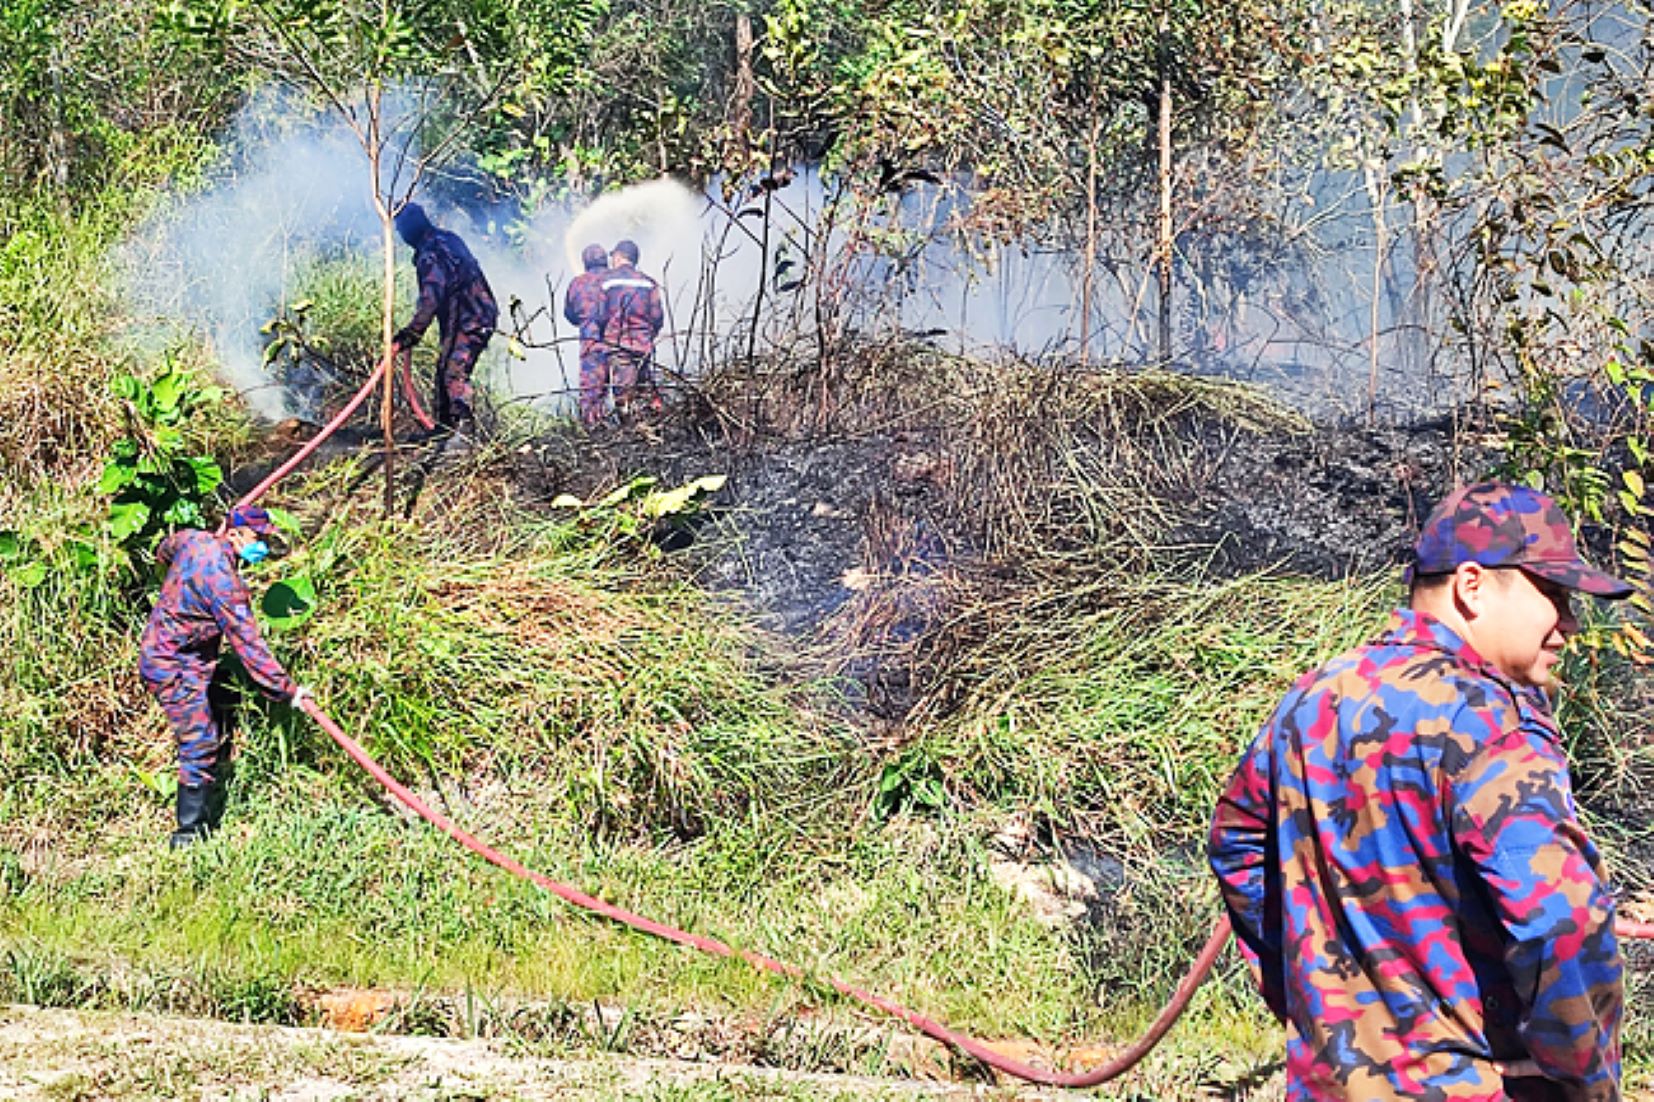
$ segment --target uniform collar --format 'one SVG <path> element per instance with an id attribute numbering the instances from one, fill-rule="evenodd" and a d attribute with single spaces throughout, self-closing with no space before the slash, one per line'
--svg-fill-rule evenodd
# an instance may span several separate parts
<path id="1" fill-rule="evenodd" d="M 1544 689 L 1519 684 L 1509 679 L 1447 625 L 1426 613 L 1403 607 L 1394 611 L 1379 642 L 1383 645 L 1413 646 L 1436 650 L 1451 655 L 1463 664 L 1506 686 L 1514 695 L 1531 697 L 1549 708 L 1549 697 Z"/>
<path id="2" fill-rule="evenodd" d="M 1443 651 L 1459 657 L 1471 664 L 1486 665 L 1485 659 L 1453 630 L 1440 620 L 1426 613 L 1402 607 L 1393 612 L 1380 641 L 1389 645 L 1420 646 Z"/>

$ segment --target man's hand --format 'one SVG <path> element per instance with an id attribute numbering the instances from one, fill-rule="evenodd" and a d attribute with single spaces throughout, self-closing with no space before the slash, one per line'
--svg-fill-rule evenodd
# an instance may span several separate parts
<path id="1" fill-rule="evenodd" d="M 404 329 L 397 332 L 393 337 L 392 345 L 394 353 L 398 355 L 411 351 L 418 339 L 414 337 L 405 329 Z"/>

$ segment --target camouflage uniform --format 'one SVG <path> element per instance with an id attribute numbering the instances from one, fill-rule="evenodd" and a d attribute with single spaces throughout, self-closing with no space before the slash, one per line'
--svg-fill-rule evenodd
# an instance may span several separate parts
<path id="1" fill-rule="evenodd" d="M 579 404 L 581 421 L 588 426 L 601 422 L 607 413 L 609 378 L 606 346 L 604 342 L 605 304 L 604 281 L 610 276 L 600 248 L 594 268 L 592 259 L 587 261 L 587 270 L 572 280 L 566 292 L 564 315 L 567 320 L 578 327 L 580 338 L 580 391 Z"/>
<path id="2" fill-rule="evenodd" d="M 438 423 L 448 425 L 472 415 L 473 393 L 470 378 L 475 362 L 490 340 L 498 320 L 498 307 L 489 285 L 472 253 L 455 233 L 431 227 L 415 247 L 415 264 L 419 280 L 419 295 L 414 317 L 394 338 L 398 347 L 408 350 L 417 344 L 434 318 L 438 323 L 441 342 L 435 376 L 435 412 Z"/>
<path id="3" fill-rule="evenodd" d="M 663 407 L 651 366 L 655 340 L 664 322 L 664 307 L 658 284 L 629 263 L 611 269 L 603 282 L 605 319 L 604 340 L 608 350 L 609 374 L 614 390 L 616 408 L 624 415 L 630 414 L 640 399 L 657 412 Z"/>
<path id="4" fill-rule="evenodd" d="M 1618 1099 L 1623 969 L 1599 856 L 1577 819 L 1560 737 L 1545 692 L 1507 677 L 1444 623 L 1411 608 L 1396 613 L 1383 636 L 1302 677 L 1258 735 L 1220 799 L 1210 834 L 1209 856 L 1242 947 L 1271 1010 L 1288 1025 L 1288 1098 L 1295 1100 Z M 1621 597 L 1630 587 L 1580 561 L 1566 518 L 1551 500 L 1524 488 L 1486 484 L 1457 492 L 1437 507 L 1418 542 L 1416 574 L 1442 576 L 1471 561 L 1493 569 L 1514 567 L 1566 587 Z"/>
<path id="5" fill-rule="evenodd" d="M 249 594 L 234 565 L 235 552 L 225 538 L 200 530 L 185 530 L 173 534 L 161 543 L 156 559 L 169 569 L 140 644 L 140 677 L 166 714 L 176 739 L 180 784 L 191 786 L 205 785 L 220 777 L 229 756 L 230 729 L 228 722 L 236 698 L 218 672 L 220 646 L 225 637 L 253 682 L 271 699 L 291 700 L 297 686 L 267 649 L 257 628 Z"/>

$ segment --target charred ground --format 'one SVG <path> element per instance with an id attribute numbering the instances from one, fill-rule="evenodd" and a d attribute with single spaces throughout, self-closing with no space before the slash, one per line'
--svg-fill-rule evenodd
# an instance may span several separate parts
<path id="1" fill-rule="evenodd" d="M 518 454 L 515 477 L 530 501 L 545 507 L 561 493 L 591 498 L 635 476 L 651 476 L 670 486 L 713 473 L 729 477 L 709 516 L 657 535 L 679 551 L 702 586 L 740 602 L 767 626 L 805 648 L 826 647 L 867 691 L 875 715 L 898 719 L 945 673 L 926 661 L 983 599 L 1073 590 L 1083 602 L 1117 571 L 1163 570 L 1218 581 L 1264 572 L 1331 580 L 1383 570 L 1403 560 L 1424 511 L 1456 480 L 1490 471 L 1499 454 L 1450 419 L 1383 427 L 1315 423 L 1246 386 L 1154 373 L 965 361 L 923 350 L 866 358 L 827 376 L 784 370 L 724 375 L 704 381 L 655 425 L 548 433 Z"/>

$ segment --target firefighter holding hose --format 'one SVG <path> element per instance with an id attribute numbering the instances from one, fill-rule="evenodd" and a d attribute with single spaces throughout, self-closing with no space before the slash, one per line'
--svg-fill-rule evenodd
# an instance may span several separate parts
<path id="1" fill-rule="evenodd" d="M 222 644 L 226 639 L 249 677 L 266 696 L 298 708 L 309 692 L 291 679 L 261 639 L 248 590 L 238 571 L 237 560 L 251 564 L 266 558 L 275 529 L 267 512 L 255 505 L 232 510 L 223 534 L 191 529 L 173 533 L 160 544 L 156 560 L 168 570 L 140 644 L 139 676 L 166 714 L 176 743 L 178 781 L 175 830 L 169 841 L 174 848 L 190 845 L 217 830 L 224 812 L 231 762 L 234 711 L 239 695 L 218 663 Z"/>
<path id="2" fill-rule="evenodd" d="M 1409 606 L 1396 612 L 1381 637 L 1302 677 L 1255 739 L 1218 803 L 1208 851 L 1236 932 L 1270 1009 L 1287 1025 L 1288 1099 L 1618 1100 L 1623 964 L 1599 854 L 1576 818 L 1570 775 L 1547 690 L 1565 642 L 1579 627 L 1571 602 L 1574 592 L 1623 599 L 1632 587 L 1581 559 L 1567 518 L 1555 501 L 1523 486 L 1484 482 L 1450 494 L 1427 519 L 1415 548 Z"/>
<path id="3" fill-rule="evenodd" d="M 412 249 L 420 287 L 415 314 L 394 336 L 394 350 L 399 357 L 416 346 L 434 319 L 438 324 L 440 344 L 435 377 L 434 410 L 439 428 L 460 439 L 474 432 L 472 370 L 490 340 L 499 317 L 495 297 L 475 257 L 457 234 L 434 226 L 419 203 L 407 203 L 395 217 L 396 231 Z"/>
<path id="4" fill-rule="evenodd" d="M 609 273 L 604 280 L 604 342 L 607 350 L 609 379 L 613 386 L 616 411 L 624 424 L 635 419 L 640 404 L 651 413 L 661 413 L 663 405 L 654 376 L 653 357 L 655 341 L 666 319 L 659 284 L 636 267 L 641 254 L 635 242 L 623 239 L 612 248 Z"/>

